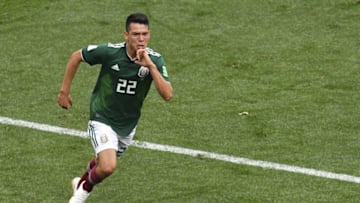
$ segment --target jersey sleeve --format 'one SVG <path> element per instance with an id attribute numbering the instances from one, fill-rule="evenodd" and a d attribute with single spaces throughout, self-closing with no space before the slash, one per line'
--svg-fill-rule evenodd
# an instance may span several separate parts
<path id="1" fill-rule="evenodd" d="M 166 68 L 164 60 L 162 56 L 159 57 L 155 60 L 157 61 L 154 61 L 157 67 L 157 68 L 162 76 L 166 81 L 170 82 L 170 79 L 168 75 L 167 68 Z"/>
<path id="2" fill-rule="evenodd" d="M 82 52 L 82 60 L 91 65 L 100 64 L 102 64 L 106 55 L 107 45 L 105 44 L 101 44 L 103 45 L 89 45 L 86 47 L 82 48 L 81 54 Z"/>

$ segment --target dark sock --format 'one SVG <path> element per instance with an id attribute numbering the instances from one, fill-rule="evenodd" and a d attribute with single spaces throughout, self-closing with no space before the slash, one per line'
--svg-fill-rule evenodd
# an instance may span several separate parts
<path id="1" fill-rule="evenodd" d="M 92 168 L 88 174 L 87 178 L 85 179 L 85 183 L 83 185 L 83 189 L 89 192 L 91 192 L 94 186 L 95 185 L 101 182 L 102 180 L 96 173 L 96 166 Z"/>
<path id="2" fill-rule="evenodd" d="M 77 187 L 79 187 L 81 183 L 87 179 L 89 175 L 89 173 L 91 170 L 92 169 L 93 169 L 96 164 L 96 157 L 92 159 L 91 159 L 88 164 L 87 167 L 86 172 L 82 175 L 81 179 L 78 184 Z"/>
<path id="3" fill-rule="evenodd" d="M 91 172 L 90 171 L 96 164 L 96 158 L 93 158 L 93 159 L 89 161 L 87 168 L 87 172 Z"/>

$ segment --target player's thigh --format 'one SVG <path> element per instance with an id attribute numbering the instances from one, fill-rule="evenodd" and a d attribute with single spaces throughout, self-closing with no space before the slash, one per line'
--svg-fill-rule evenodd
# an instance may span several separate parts
<path id="1" fill-rule="evenodd" d="M 110 126 L 100 122 L 94 121 L 89 121 L 88 127 L 88 131 L 89 137 L 96 155 L 105 150 L 113 150 L 116 152 L 118 149 L 118 137 L 116 133 Z"/>

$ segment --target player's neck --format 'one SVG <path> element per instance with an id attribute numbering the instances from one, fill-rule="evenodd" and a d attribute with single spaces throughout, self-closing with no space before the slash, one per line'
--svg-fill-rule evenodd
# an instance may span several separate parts
<path id="1" fill-rule="evenodd" d="M 127 44 L 126 45 L 126 50 L 127 54 L 130 59 L 130 60 L 135 61 L 136 59 L 136 51 L 135 50 L 131 50 Z"/>

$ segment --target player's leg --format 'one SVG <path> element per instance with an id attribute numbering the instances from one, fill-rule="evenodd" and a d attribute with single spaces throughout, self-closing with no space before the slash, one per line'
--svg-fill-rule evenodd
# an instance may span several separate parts
<path id="1" fill-rule="evenodd" d="M 88 191 L 89 192 L 91 192 L 94 186 L 99 183 L 114 172 L 116 168 L 116 150 L 114 149 L 106 149 L 102 151 L 100 151 L 97 155 L 97 161 L 96 165 L 92 168 L 85 179 L 84 189 Z"/>
<path id="2" fill-rule="evenodd" d="M 87 177 L 84 177 L 85 182 L 84 187 L 88 192 L 92 192 L 93 186 L 101 182 L 105 178 L 113 173 L 116 168 L 116 152 L 118 148 L 117 144 L 118 142 L 118 138 L 116 132 L 109 126 L 105 124 L 99 122 L 93 121 L 89 121 L 89 135 L 94 149 L 97 157 L 95 166 L 93 166 L 89 172 Z"/>
<path id="3" fill-rule="evenodd" d="M 100 134 L 95 132 L 98 136 L 92 142 L 94 146 L 95 151 L 97 155 L 96 164 L 88 173 L 88 177 L 85 177 L 85 183 L 84 187 L 87 191 L 92 192 L 93 186 L 99 183 L 104 179 L 109 176 L 115 171 L 116 167 L 117 161 L 123 154 L 131 143 L 136 131 L 136 126 L 128 136 L 120 136 L 115 133 L 110 127 L 101 123 L 95 122 L 95 127 L 98 126 L 98 129 L 102 129 Z M 103 144 L 95 144 L 99 142 Z"/>
<path id="4" fill-rule="evenodd" d="M 131 143 L 136 131 L 136 126 L 128 136 L 120 136 L 115 133 L 110 127 L 105 125 L 106 126 L 101 126 L 102 130 L 101 134 L 97 133 L 102 136 L 96 136 L 95 141 L 92 141 L 96 154 L 97 154 L 96 165 L 92 167 L 92 169 L 88 172 L 88 176 L 85 176 L 84 179 L 85 180 L 84 189 L 91 193 L 93 186 L 99 183 L 104 179 L 109 176 L 115 171 L 116 167 L 117 161 L 123 154 Z M 100 126 L 105 124 L 98 123 L 95 125 Z M 97 144 L 100 139 L 101 144 Z M 108 132 L 105 135 L 104 132 Z"/>
<path id="5" fill-rule="evenodd" d="M 118 149 L 118 139 L 117 134 L 113 131 L 111 127 L 105 124 L 98 122 L 94 121 L 90 121 L 88 127 L 89 136 L 94 149 L 96 154 L 96 160 L 92 159 L 89 163 L 86 171 L 81 178 L 74 178 L 73 184 L 76 184 L 73 196 L 70 200 L 70 202 L 84 202 L 92 190 L 94 186 L 99 183 L 105 178 L 113 173 L 116 167 L 116 152 Z"/>

